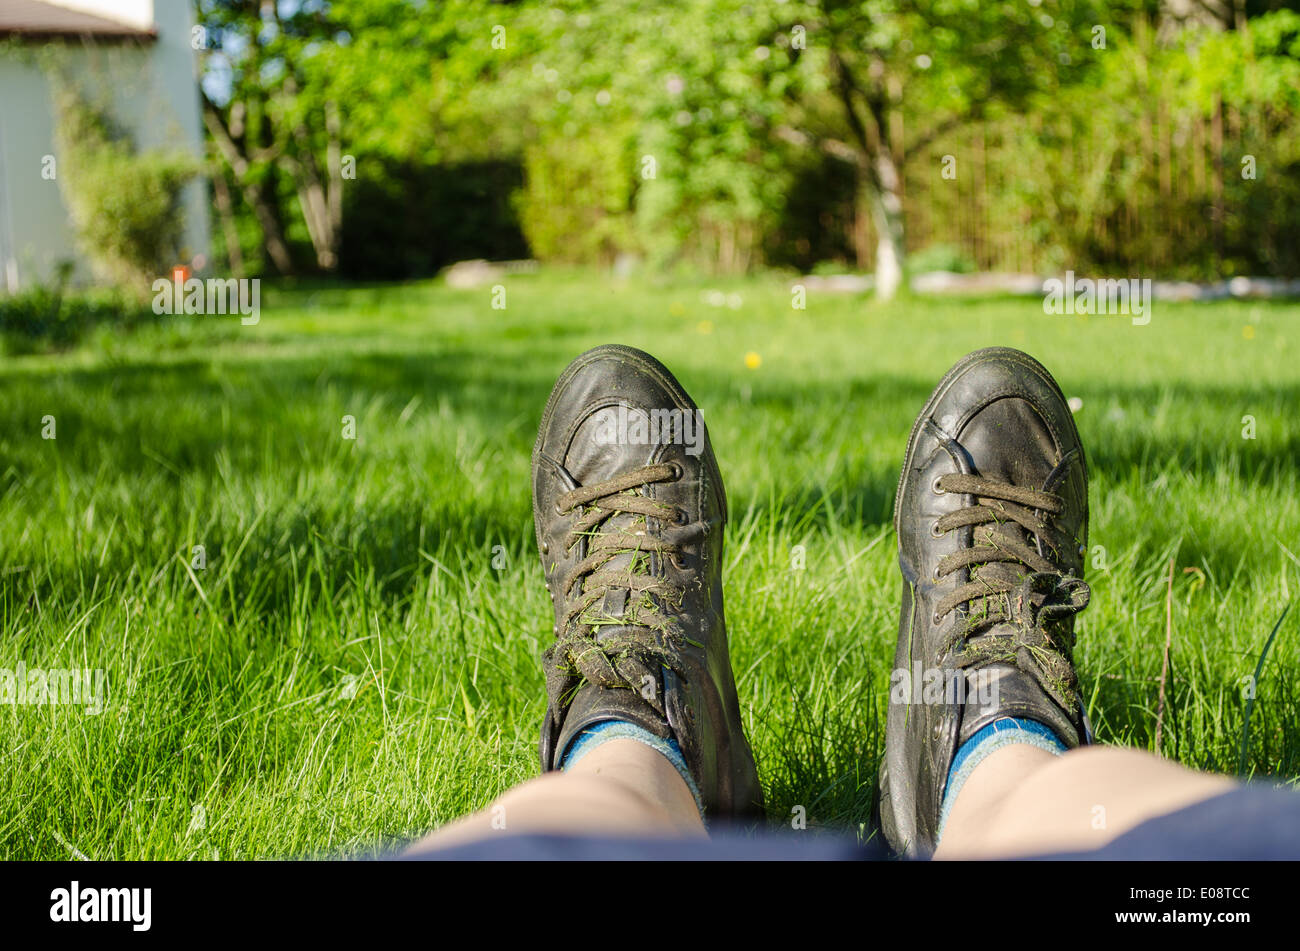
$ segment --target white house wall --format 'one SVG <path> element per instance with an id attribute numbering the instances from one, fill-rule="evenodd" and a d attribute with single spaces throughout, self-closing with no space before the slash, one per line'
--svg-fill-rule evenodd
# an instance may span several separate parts
<path id="1" fill-rule="evenodd" d="M 54 117 L 50 86 L 39 66 L 26 56 L 0 52 L 0 288 L 26 285 L 50 279 L 61 260 L 74 262 L 77 280 L 88 280 L 92 273 L 77 245 L 58 181 L 42 177 L 47 155 L 54 155 L 57 176 L 63 173 L 54 144 Z M 50 46 L 71 65 L 73 74 L 97 90 L 109 90 L 115 120 L 130 130 L 139 148 L 165 147 L 185 149 L 197 157 L 202 155 L 203 138 L 194 52 L 190 44 L 193 15 L 189 2 L 162 0 L 155 9 L 157 42 L 144 45 L 104 43 L 88 49 L 80 39 Z M 183 263 L 204 263 L 209 250 L 209 216 L 206 178 L 197 178 L 186 188 L 183 198 L 185 221 Z M 103 14 L 104 8 L 88 1 L 78 8 Z"/>

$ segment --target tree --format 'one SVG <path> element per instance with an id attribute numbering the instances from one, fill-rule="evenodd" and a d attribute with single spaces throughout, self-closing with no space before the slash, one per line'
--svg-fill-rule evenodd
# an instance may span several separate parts
<path id="1" fill-rule="evenodd" d="M 861 266 L 873 256 L 866 237 L 874 230 L 877 293 L 892 297 L 902 280 L 905 253 L 903 182 L 906 165 L 942 136 L 993 111 L 1021 108 L 1035 95 L 1083 76 L 1092 58 L 1086 55 L 1098 15 L 1086 0 L 1038 0 L 1038 4 L 990 4 L 972 0 L 685 0 L 661 9 L 623 0 L 596 3 L 562 2 L 525 8 L 519 20 L 528 26 L 536 72 L 519 70 L 510 84 L 524 99 L 538 104 L 531 114 L 541 130 L 562 130 L 567 139 L 636 125 L 637 154 L 659 158 L 659 184 L 638 183 L 634 198 L 642 236 L 678 226 L 677 244 L 717 233 L 714 258 L 742 268 L 749 257 L 736 248 L 753 246 L 779 203 L 792 166 L 787 148 L 816 149 L 849 164 L 857 179 L 856 255 Z M 601 89 L 610 104 L 597 119 L 588 102 Z"/>
<path id="2" fill-rule="evenodd" d="M 401 150 L 428 131 L 432 65 L 443 55 L 456 16 L 466 8 L 481 9 L 485 4 L 457 1 L 428 8 L 402 0 L 201 0 L 198 9 L 203 68 L 202 101 L 204 123 L 220 162 L 219 175 L 228 175 L 257 220 L 265 253 L 279 273 L 290 274 L 296 269 L 287 235 L 292 215 L 304 225 L 318 269 L 329 272 L 337 268 L 342 225 L 343 189 L 359 150 Z M 218 186 L 218 212 L 227 217 L 233 213 Z M 285 190 L 295 198 L 296 210 L 284 201 Z"/>
<path id="3" fill-rule="evenodd" d="M 498 124 L 524 131 L 521 143 L 530 179 L 519 204 L 530 239 L 544 254 L 554 248 L 582 259 L 607 259 L 618 251 L 640 251 L 662 266 L 688 260 L 723 271 L 742 271 L 758 263 L 762 239 L 773 223 L 790 172 L 783 146 L 771 133 L 785 105 L 766 87 L 767 75 L 759 58 L 765 34 L 740 0 L 688 0 L 670 5 L 648 6 L 641 0 L 554 0 L 548 3 L 519 4 L 507 26 L 509 47 L 493 84 L 475 84 L 470 94 L 478 108 L 504 118 Z"/>
<path id="4" fill-rule="evenodd" d="M 784 87 L 791 108 L 790 120 L 776 131 L 786 141 L 817 148 L 852 164 L 857 174 L 859 217 L 872 223 L 876 237 L 876 291 L 884 299 L 893 295 L 902 281 L 905 255 L 902 184 L 905 165 L 944 133 L 985 116 L 992 108 L 1019 108 L 1032 96 L 1082 75 L 1095 15 L 1088 5 L 1070 0 L 1043 0 L 1026 4 L 993 4 L 976 0 L 811 0 L 776 6 L 783 16 L 772 29 L 779 54 L 768 58 L 772 69 L 791 73 Z M 870 249 L 858 243 L 859 264 L 865 264 Z"/>

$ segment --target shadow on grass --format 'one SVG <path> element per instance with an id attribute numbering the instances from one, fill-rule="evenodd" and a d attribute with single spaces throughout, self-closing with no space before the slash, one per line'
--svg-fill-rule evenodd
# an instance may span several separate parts
<path id="1" fill-rule="evenodd" d="M 394 417 L 417 396 L 425 408 L 446 406 L 457 424 L 467 423 L 507 454 L 517 454 L 522 472 L 536 422 L 566 355 L 535 352 L 527 359 L 507 360 L 494 350 L 464 347 L 443 353 L 374 353 L 212 364 L 200 360 L 86 369 L 12 383 L 0 417 L 12 458 L 3 460 L 8 479 L 24 482 L 46 479 L 53 464 L 67 474 L 162 478 L 174 481 L 176 497 L 167 501 L 183 512 L 182 477 L 215 478 L 219 455 L 229 455 L 232 465 L 268 468 L 292 480 L 296 468 L 344 465 L 328 457 L 339 449 L 336 406 L 365 408 L 382 399 Z M 874 531 L 890 523 L 896 479 L 912 414 L 930 392 L 931 381 L 877 374 L 835 385 L 820 381 L 766 384 L 744 405 L 733 396 L 739 376 L 722 374 L 705 387 L 704 405 L 724 404 L 709 412 L 715 426 L 748 415 L 774 417 L 794 428 L 804 413 L 834 414 L 838 419 L 862 419 L 863 438 L 886 439 L 897 451 L 865 461 L 866 471 L 836 465 L 827 484 L 813 487 L 787 476 L 776 492 L 731 481 L 728 487 L 733 515 L 752 510 L 776 523 L 816 532 L 833 520 Z M 517 487 L 519 506 L 506 513 L 483 507 L 470 491 L 448 506 L 445 486 L 431 486 L 428 505 L 417 500 L 292 513 L 253 539 L 273 552 L 326 538 L 328 568 L 345 572 L 356 565 L 372 565 L 387 594 L 400 599 L 407 590 L 400 571 L 412 563 L 421 538 L 456 535 L 475 545 L 488 538 L 526 550 L 531 540 L 525 481 Z M 1092 473 L 1158 473 L 1172 468 L 1209 480 L 1227 466 L 1259 488 L 1294 485 L 1300 438 L 1293 431 L 1269 442 L 1153 435 L 1139 440 L 1083 416 L 1081 421 Z M 1300 406 L 1300 386 L 1257 390 L 1242 386 L 1198 388 L 1174 385 L 1106 389 L 1107 395 L 1125 405 Z M 1255 544 L 1243 536 L 1239 545 L 1188 540 L 1185 555 L 1229 575 Z M 35 423 L 48 413 L 58 418 L 57 456 L 38 438 Z M 327 522 L 342 516 L 366 528 L 340 539 Z M 182 420 L 161 432 L 156 427 L 170 406 Z M 273 600 L 290 596 L 292 585 L 281 581 L 272 587 Z M 213 544 L 232 551 L 241 539 L 216 539 Z M 797 456 L 777 460 L 788 471 L 799 467 Z M 1172 536 L 1180 529 L 1173 523 L 1154 527 Z M 879 432 L 881 418 L 893 421 L 886 437 Z M 431 426 L 427 443 L 436 443 L 440 434 Z"/>
<path id="2" fill-rule="evenodd" d="M 869 700 L 875 687 L 867 674 L 862 697 L 841 698 L 835 703 L 817 702 L 817 685 L 803 684 L 787 670 L 779 674 L 767 674 L 768 679 L 782 684 L 782 696 L 788 696 L 791 711 L 757 710 L 755 714 L 763 733 L 755 751 L 765 783 L 767 817 L 773 824 L 797 830 L 805 823 L 808 830 L 843 835 L 845 830 L 861 830 L 863 839 L 871 834 L 870 820 L 877 796 L 877 779 L 884 741 L 883 721 L 877 716 L 877 705 Z"/>

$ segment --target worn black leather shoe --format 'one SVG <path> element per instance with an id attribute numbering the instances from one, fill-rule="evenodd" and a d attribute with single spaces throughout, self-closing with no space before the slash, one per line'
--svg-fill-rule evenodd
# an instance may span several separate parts
<path id="1" fill-rule="evenodd" d="M 941 380 L 913 426 L 897 491 L 895 518 L 903 583 L 901 617 L 887 718 L 885 759 L 881 773 L 880 821 L 894 850 L 913 857 L 934 851 L 949 766 L 960 744 L 1001 716 L 1032 719 L 1050 726 L 1070 748 L 1091 740 L 1072 657 L 1074 617 L 1088 603 L 1089 591 L 1082 578 L 1087 528 L 1087 476 L 1083 450 L 1066 400 L 1047 369 L 1026 354 L 1010 348 L 989 348 L 967 355 Z"/>
<path id="2" fill-rule="evenodd" d="M 614 718 L 629 721 L 679 744 L 710 819 L 758 814 L 763 804 L 754 759 L 743 732 L 725 628 L 721 579 L 726 499 L 722 480 L 698 408 L 667 369 L 645 352 L 609 344 L 580 355 L 559 377 L 545 409 L 532 459 L 533 504 L 536 536 L 555 614 L 555 642 L 543 655 L 549 704 L 541 732 L 540 754 L 543 771 L 556 769 L 572 737 L 597 721 Z"/>

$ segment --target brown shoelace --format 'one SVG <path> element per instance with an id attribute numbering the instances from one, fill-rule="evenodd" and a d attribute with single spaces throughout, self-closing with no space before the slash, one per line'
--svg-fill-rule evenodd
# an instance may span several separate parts
<path id="1" fill-rule="evenodd" d="M 560 597 L 565 605 L 555 643 L 545 653 L 549 681 L 552 670 L 568 683 L 574 672 L 587 682 L 603 687 L 644 688 L 647 676 L 658 682 L 659 667 L 681 668 L 676 656 L 683 640 L 661 611 L 663 605 L 680 605 L 684 591 L 651 571 L 651 557 L 677 558 L 684 543 L 707 530 L 706 522 L 685 523 L 685 512 L 640 493 L 651 484 L 674 481 L 682 475 L 678 463 L 647 465 L 604 481 L 568 491 L 555 503 L 559 514 L 582 510 L 564 541 L 566 553 L 585 539 L 586 555 L 560 581 Z M 625 630 L 596 640 L 601 628 L 612 626 L 648 631 L 650 636 Z M 623 608 L 623 614 L 600 613 L 598 607 L 611 597 Z M 616 515 L 637 516 L 629 522 L 610 527 L 607 523 Z M 648 519 L 664 521 L 665 527 L 655 535 L 649 533 Z M 645 698 L 662 714 L 662 703 L 657 690 Z M 609 563 L 620 556 L 628 556 L 627 564 L 610 568 Z"/>
<path id="2" fill-rule="evenodd" d="M 936 481 L 938 491 L 974 496 L 976 503 L 939 518 L 931 530 L 937 536 L 966 527 L 973 527 L 971 544 L 942 558 L 934 571 L 937 580 L 963 568 L 970 568 L 969 581 L 942 598 L 935 607 L 935 623 L 962 605 L 967 605 L 966 624 L 956 626 L 943 647 L 957 668 L 981 667 L 993 663 L 1009 663 L 1033 675 L 1068 709 L 1078 686 L 1071 658 L 1073 636 L 1063 621 L 1087 607 L 1091 591 L 1082 579 L 1064 574 L 1056 562 L 1065 544 L 1072 543 L 1051 521 L 1064 510 L 1064 501 L 1057 495 L 975 475 L 947 474 Z M 1000 624 L 1010 625 L 1015 633 L 981 634 Z M 1009 526 L 1017 526 L 1038 542 L 1034 547 Z"/>

